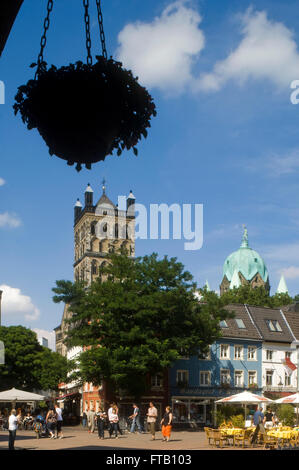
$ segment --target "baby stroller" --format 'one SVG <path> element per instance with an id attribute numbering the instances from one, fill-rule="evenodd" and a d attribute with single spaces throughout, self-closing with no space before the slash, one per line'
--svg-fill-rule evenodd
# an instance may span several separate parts
<path id="1" fill-rule="evenodd" d="M 38 439 L 42 437 L 47 437 L 48 435 L 48 431 L 45 420 L 41 415 L 38 415 L 35 420 L 34 425 L 34 430 L 36 434 L 36 438 Z"/>

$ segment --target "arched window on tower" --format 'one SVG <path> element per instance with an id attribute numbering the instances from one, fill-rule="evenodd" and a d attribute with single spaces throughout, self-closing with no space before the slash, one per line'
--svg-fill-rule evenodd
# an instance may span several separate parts
<path id="1" fill-rule="evenodd" d="M 119 238 L 119 230 L 118 223 L 116 223 L 114 227 L 114 234 L 115 238 Z"/>
<path id="2" fill-rule="evenodd" d="M 95 260 L 92 260 L 92 264 L 91 269 L 92 274 L 95 275 L 97 274 L 97 264 Z"/>

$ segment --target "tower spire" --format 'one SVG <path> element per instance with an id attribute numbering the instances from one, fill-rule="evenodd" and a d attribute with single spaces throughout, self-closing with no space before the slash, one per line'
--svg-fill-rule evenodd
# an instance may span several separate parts
<path id="1" fill-rule="evenodd" d="M 244 230 L 242 239 L 241 248 L 247 248 L 249 247 L 248 240 L 248 231 L 245 225 L 243 223 L 243 228 Z"/>
<path id="2" fill-rule="evenodd" d="M 104 177 L 102 181 L 102 186 L 103 194 L 106 194 L 106 181 Z"/>

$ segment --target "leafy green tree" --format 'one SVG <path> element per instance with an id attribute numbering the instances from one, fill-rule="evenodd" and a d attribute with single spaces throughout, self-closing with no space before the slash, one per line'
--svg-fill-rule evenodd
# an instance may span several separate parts
<path id="1" fill-rule="evenodd" d="M 219 322 L 230 314 L 223 309 L 221 299 L 213 292 L 207 293 L 206 303 L 200 304 L 194 295 L 195 287 L 192 276 L 176 258 L 164 258 L 159 260 L 156 254 L 135 259 L 130 258 L 123 254 L 112 254 L 108 265 L 103 268 L 100 277 L 88 287 L 78 283 L 73 284 L 68 281 L 57 281 L 53 298 L 54 302 L 67 302 L 73 315 L 70 321 L 71 328 L 68 333 L 68 346 L 80 346 L 84 348 L 79 360 L 80 379 L 99 385 L 104 378 L 115 392 L 124 389 L 138 397 L 144 392 L 147 374 L 153 374 L 163 371 L 182 355 L 197 355 L 199 350 L 204 354 L 208 348 L 220 335 Z"/>
<path id="2" fill-rule="evenodd" d="M 224 293 L 221 297 L 223 301 L 226 305 L 238 303 L 245 304 L 275 308 L 291 304 L 294 300 L 287 294 L 276 294 L 271 297 L 262 285 L 256 288 L 249 287 L 251 285 L 244 285 L 238 288 L 231 289 Z"/>
<path id="3" fill-rule="evenodd" d="M 5 364 L 0 365 L 0 389 L 5 390 L 13 387 L 31 391 L 34 389 L 40 390 L 57 389 L 58 383 L 66 380 L 67 376 L 68 364 L 66 359 L 59 355 L 40 345 L 34 332 L 22 326 L 14 326 L 6 327 L 2 326 L 0 329 L 0 340 L 3 341 L 5 348 Z"/>

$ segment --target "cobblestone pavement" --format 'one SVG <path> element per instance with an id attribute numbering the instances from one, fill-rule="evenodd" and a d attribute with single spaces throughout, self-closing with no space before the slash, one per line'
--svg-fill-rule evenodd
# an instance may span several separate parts
<path id="1" fill-rule="evenodd" d="M 108 437 L 107 431 L 105 431 L 105 440 L 98 439 L 97 432 L 90 434 L 80 426 L 75 427 L 65 427 L 63 430 L 64 439 L 54 439 L 46 438 L 36 439 L 34 431 L 17 431 L 17 437 L 15 443 L 15 449 L 42 450 L 102 450 L 100 449 L 109 450 L 123 450 L 128 449 L 157 451 L 158 450 L 219 450 L 221 449 L 209 446 L 204 431 L 177 431 L 172 433 L 170 442 L 163 442 L 161 432 L 156 432 L 156 440 L 152 442 L 150 433 L 140 434 L 132 434 L 126 433 L 117 439 Z M 8 448 L 8 431 L 0 431 L 0 451 Z M 233 450 L 233 447 L 224 447 L 224 450 Z"/>

